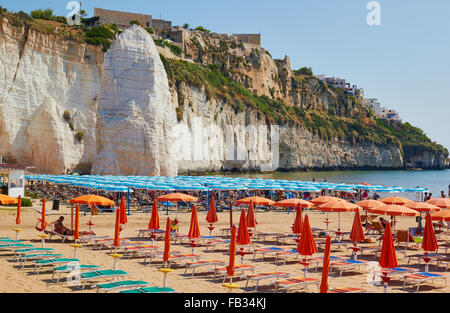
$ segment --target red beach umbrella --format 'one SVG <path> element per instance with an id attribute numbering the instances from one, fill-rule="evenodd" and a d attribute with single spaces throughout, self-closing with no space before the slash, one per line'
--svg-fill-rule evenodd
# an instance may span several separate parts
<path id="1" fill-rule="evenodd" d="M 79 238 L 79 206 L 77 203 L 76 208 L 75 223 L 74 236 L 74 240 L 78 240 Z"/>
<path id="2" fill-rule="evenodd" d="M 45 215 L 46 215 L 45 209 L 46 209 L 45 205 L 46 203 L 46 199 L 42 199 L 42 203 L 41 218 L 41 227 L 42 231 L 44 231 L 46 227 Z"/>
<path id="3" fill-rule="evenodd" d="M 279 201 L 274 204 L 274 206 L 287 207 L 292 207 L 296 208 L 298 207 L 305 208 L 303 207 L 311 208 L 315 206 L 316 205 L 312 203 L 303 199 L 291 198 L 292 199 L 287 199 Z"/>
<path id="4" fill-rule="evenodd" d="M 431 218 L 432 220 L 443 221 L 450 221 L 450 210 L 442 210 L 439 212 L 431 214 Z"/>
<path id="5" fill-rule="evenodd" d="M 324 255 L 323 259 L 322 274 L 320 289 L 320 293 L 327 293 L 328 291 L 328 283 L 329 267 L 330 261 L 331 241 L 331 237 L 327 235 L 326 239 Z"/>
<path id="6" fill-rule="evenodd" d="M 395 196 L 391 196 L 393 197 L 389 197 L 379 200 L 385 204 L 394 205 L 404 205 L 408 203 L 412 203 L 413 201 L 406 198 Z"/>
<path id="7" fill-rule="evenodd" d="M 357 205 L 361 207 L 366 210 L 371 209 L 369 208 L 374 208 L 379 206 L 384 205 L 384 203 L 376 200 L 370 199 L 366 200 L 364 200 L 354 203 Z"/>
<path id="8" fill-rule="evenodd" d="M 250 237 L 248 232 L 247 225 L 245 210 L 243 209 L 241 212 L 240 220 L 239 225 L 239 229 L 237 235 L 237 244 L 242 245 L 246 245 L 250 243 Z"/>
<path id="9" fill-rule="evenodd" d="M 120 209 L 120 223 L 121 225 L 125 225 L 127 222 L 127 217 L 126 210 L 125 201 L 124 197 L 121 198 Z"/>
<path id="10" fill-rule="evenodd" d="M 120 238 L 119 240 L 120 232 L 120 208 L 116 209 L 116 215 L 115 228 L 113 246 L 117 248 L 118 248 L 120 244 Z"/>
<path id="11" fill-rule="evenodd" d="M 192 239 L 201 237 L 200 236 L 200 230 L 198 222 L 198 218 L 196 206 L 193 206 L 191 216 L 190 229 L 188 235 L 188 237 Z"/>
<path id="12" fill-rule="evenodd" d="M 450 209 L 450 198 L 434 198 L 427 201 L 425 202 L 431 204 L 432 204 L 439 207 L 443 209 Z"/>
<path id="13" fill-rule="evenodd" d="M 302 209 L 303 208 L 299 207 L 297 209 L 296 217 L 293 225 L 292 228 L 293 233 L 296 234 L 300 235 L 302 232 L 303 222 L 302 213 Z"/>
<path id="14" fill-rule="evenodd" d="M 165 239 L 164 248 L 163 259 L 163 263 L 164 261 L 166 265 L 169 260 L 170 252 L 170 246 L 171 228 L 171 222 L 170 218 L 167 218 L 166 224 Z"/>
<path id="15" fill-rule="evenodd" d="M 304 256 L 310 256 L 317 252 L 318 251 L 315 243 L 311 228 L 310 229 L 309 217 L 310 216 L 306 215 L 304 221 L 302 229 L 302 233 L 297 249 L 298 253 L 299 253 Z"/>
<path id="16" fill-rule="evenodd" d="M 211 224 L 218 222 L 218 219 L 216 209 L 214 196 L 212 196 L 210 201 L 208 213 L 206 219 L 207 222 Z"/>
<path id="17" fill-rule="evenodd" d="M 157 201 L 164 202 L 164 201 L 175 202 L 197 202 L 198 200 L 198 198 L 193 197 L 189 195 L 178 193 L 171 193 L 173 194 L 169 194 L 161 196 L 157 198 Z"/>
<path id="18" fill-rule="evenodd" d="M 396 256 L 395 248 L 393 239 L 392 234 L 392 230 L 389 222 L 386 225 L 383 241 L 379 262 L 380 267 L 386 269 L 394 268 L 398 266 L 398 262 Z"/>
<path id="19" fill-rule="evenodd" d="M 241 199 L 236 201 L 236 204 L 240 205 L 245 204 L 250 204 L 250 202 L 253 202 L 253 204 L 258 205 L 272 205 L 276 202 L 274 201 L 266 198 L 255 196 L 251 197 L 249 197 Z"/>
<path id="20" fill-rule="evenodd" d="M 17 210 L 16 219 L 16 223 L 18 226 L 21 222 L 21 197 L 19 194 L 18 201 Z"/>
<path id="21" fill-rule="evenodd" d="M 350 238 L 352 242 L 361 242 L 365 240 L 364 232 L 361 221 L 359 210 L 356 210 L 351 232 L 350 234 Z"/>
<path id="22" fill-rule="evenodd" d="M 404 205 L 404 206 L 417 211 L 420 212 L 438 212 L 442 209 L 432 204 L 424 202 L 411 202 L 413 203 L 408 203 Z"/>
<path id="23" fill-rule="evenodd" d="M 340 201 L 344 200 L 337 197 L 329 196 L 320 196 L 318 197 L 313 199 L 308 202 L 310 202 L 316 205 L 322 205 L 322 204 L 334 201 Z"/>
<path id="24" fill-rule="evenodd" d="M 422 245 L 422 249 L 426 251 L 426 255 L 429 251 L 436 251 L 438 248 L 438 246 L 433 226 L 430 214 L 426 214 L 426 221 L 423 238 Z"/>
<path id="25" fill-rule="evenodd" d="M 229 259 L 229 264 L 227 268 L 227 275 L 230 277 L 234 276 L 235 269 L 235 265 L 236 245 L 236 226 L 233 225 L 231 228 L 230 250 Z"/>
<path id="26" fill-rule="evenodd" d="M 155 200 L 152 207 L 151 217 L 149 222 L 148 229 L 158 230 L 160 227 L 159 215 L 157 207 L 157 201 Z"/>
<path id="27" fill-rule="evenodd" d="M 250 201 L 247 217 L 247 227 L 251 228 L 255 228 L 256 226 L 256 221 L 254 213 L 254 206 L 252 201 Z"/>

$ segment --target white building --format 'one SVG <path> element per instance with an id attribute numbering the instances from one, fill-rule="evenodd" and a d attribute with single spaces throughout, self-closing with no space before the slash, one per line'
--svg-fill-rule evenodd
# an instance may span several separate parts
<path id="1" fill-rule="evenodd" d="M 381 110 L 380 114 L 381 118 L 388 119 L 386 120 L 391 120 L 400 121 L 400 119 L 399 115 L 397 111 L 392 109 L 387 109 L 386 107 L 382 107 Z"/>
<path id="2" fill-rule="evenodd" d="M 373 112 L 376 116 L 381 116 L 381 105 L 377 98 L 366 98 L 368 99 L 364 99 L 364 101 L 365 105 L 371 108 Z"/>

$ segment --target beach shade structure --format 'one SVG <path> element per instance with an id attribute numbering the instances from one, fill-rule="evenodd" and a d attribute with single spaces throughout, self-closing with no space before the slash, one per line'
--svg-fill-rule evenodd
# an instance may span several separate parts
<path id="1" fill-rule="evenodd" d="M 379 260 L 379 264 L 382 269 L 383 276 L 382 277 L 384 284 L 384 292 L 387 293 L 387 288 L 390 278 L 386 270 L 397 267 L 398 265 L 392 233 L 391 225 L 387 222 L 386 226 Z"/>
<path id="2" fill-rule="evenodd" d="M 336 234 L 339 236 L 341 235 L 340 222 L 340 213 L 343 212 L 355 212 L 355 211 L 360 209 L 360 207 L 345 200 L 335 200 L 337 201 L 328 202 L 318 206 L 317 208 L 321 211 L 327 212 L 327 220 L 328 218 L 328 213 L 331 212 L 338 212 L 338 229 Z M 327 225 L 327 230 L 328 228 L 328 223 Z"/>
<path id="3" fill-rule="evenodd" d="M 317 206 L 317 205 L 321 205 L 329 202 L 336 201 L 342 201 L 344 200 L 337 197 L 329 196 L 320 196 L 318 197 L 313 199 L 309 201 Z"/>
<path id="4" fill-rule="evenodd" d="M 404 206 L 396 205 L 385 205 L 371 209 L 367 210 L 371 213 L 383 215 L 392 216 L 394 217 L 394 228 L 396 223 L 395 218 L 397 216 L 404 216 L 415 217 L 420 215 L 418 211 L 409 208 Z"/>
<path id="5" fill-rule="evenodd" d="M 84 195 L 72 199 L 71 198 L 70 203 L 75 204 L 100 205 L 98 206 L 112 206 L 116 203 L 115 202 L 107 198 L 96 195 Z"/>
<path id="6" fill-rule="evenodd" d="M 47 224 L 45 219 L 46 215 L 46 199 L 42 199 L 41 220 L 40 218 L 41 227 L 37 230 L 44 232 Z"/>
<path id="7" fill-rule="evenodd" d="M 197 244 L 196 245 L 195 239 L 200 238 L 200 230 L 198 222 L 198 218 L 197 209 L 195 205 L 192 208 L 190 225 L 190 229 L 188 235 L 188 236 L 191 240 L 192 254 L 194 254 L 194 248 L 195 248 Z"/>
<path id="8" fill-rule="evenodd" d="M 273 204 L 275 206 L 284 207 L 297 208 L 299 207 L 304 208 L 311 208 L 315 206 L 316 205 L 312 203 L 303 199 L 291 198 L 292 199 L 287 199 L 279 201 Z"/>
<path id="9" fill-rule="evenodd" d="M 120 246 L 120 210 L 118 209 L 116 209 L 116 215 L 114 236 L 113 245 L 116 249 Z"/>
<path id="10" fill-rule="evenodd" d="M 379 206 L 384 205 L 384 203 L 376 200 L 369 199 L 365 200 L 364 200 L 354 203 L 359 206 L 365 210 L 367 211 L 369 209 L 374 208 Z"/>
<path id="11" fill-rule="evenodd" d="M 251 201 L 254 205 L 274 205 L 275 201 L 266 198 L 256 196 L 250 197 L 249 197 L 237 200 L 235 204 L 242 205 L 244 204 L 249 205 Z"/>
<path id="12" fill-rule="evenodd" d="M 173 202 L 197 202 L 198 200 L 199 199 L 186 194 L 178 193 L 173 193 L 165 195 L 164 195 L 157 198 L 157 201 L 162 202 L 166 201 Z"/>
<path id="13" fill-rule="evenodd" d="M 19 225 L 21 222 L 21 196 L 19 195 L 17 204 L 16 219 L 16 225 Z"/>
<path id="14" fill-rule="evenodd" d="M 163 281 L 163 288 L 167 287 L 167 275 L 173 271 L 173 270 L 167 267 L 169 262 L 170 253 L 170 249 L 171 229 L 171 222 L 170 218 L 167 218 L 166 223 L 165 237 L 164 244 L 163 259 L 164 267 L 159 269 L 158 270 L 163 273 L 164 276 Z"/>
<path id="15" fill-rule="evenodd" d="M 8 205 L 11 204 L 17 204 L 19 199 L 11 197 L 7 195 L 1 194 L 0 195 L 0 204 Z"/>
<path id="16" fill-rule="evenodd" d="M 154 230 L 156 230 L 160 229 L 160 225 L 159 216 L 157 205 L 157 201 L 155 200 L 152 207 L 151 216 L 148 227 L 149 230 L 152 230 L 150 236 L 152 240 L 152 245 L 154 245 L 155 234 Z"/>
<path id="17" fill-rule="evenodd" d="M 299 236 L 301 235 L 303 226 L 302 209 L 303 208 L 299 207 L 298 206 L 296 216 L 292 229 L 293 234 L 295 234 Z"/>
<path id="18" fill-rule="evenodd" d="M 430 216 L 432 220 L 441 221 L 445 221 L 449 222 L 450 220 L 450 210 L 444 209 L 439 212 L 431 214 Z"/>
<path id="19" fill-rule="evenodd" d="M 389 205 L 404 205 L 408 203 L 412 203 L 413 201 L 409 199 L 401 197 L 395 196 L 391 196 L 393 197 L 389 197 L 381 199 L 379 201 Z"/>
<path id="20" fill-rule="evenodd" d="M 328 291 L 328 280 L 329 270 L 330 260 L 331 242 L 331 238 L 332 237 L 328 236 L 326 238 L 324 255 L 323 259 L 322 274 L 320 288 L 320 293 L 327 293 Z"/>
<path id="21" fill-rule="evenodd" d="M 230 285 L 232 285 L 232 277 L 234 276 L 235 270 L 235 259 L 236 251 L 237 237 L 237 233 L 236 226 L 232 224 L 231 231 L 230 245 L 229 256 L 229 263 L 227 267 L 227 276 L 230 277 Z"/>
<path id="22" fill-rule="evenodd" d="M 425 263 L 425 272 L 428 272 L 428 267 L 431 260 L 428 256 L 428 254 L 431 250 L 431 252 L 435 251 L 439 248 L 438 245 L 435 234 L 431 217 L 429 213 L 427 213 L 426 218 L 425 228 L 423 238 L 422 244 L 422 248 L 425 252 L 425 256 L 423 259 Z"/>
<path id="23" fill-rule="evenodd" d="M 310 216 L 306 215 L 304 221 L 302 229 L 302 233 L 297 247 L 297 252 L 303 256 L 303 261 L 299 262 L 299 264 L 303 265 L 305 269 L 305 278 L 307 274 L 307 267 L 312 263 L 307 261 L 307 257 L 312 255 L 318 251 L 314 239 L 310 225 L 309 221 L 309 217 Z"/>
<path id="24" fill-rule="evenodd" d="M 427 201 L 425 202 L 434 205 L 443 209 L 450 209 L 450 198 L 434 198 Z"/>
<path id="25" fill-rule="evenodd" d="M 75 218 L 74 237 L 75 243 L 78 239 L 79 240 L 80 235 L 79 234 L 79 206 L 77 203 L 76 207 Z"/>
<path id="26" fill-rule="evenodd" d="M 236 240 L 237 244 L 242 246 L 247 245 L 250 243 L 250 236 L 248 230 L 246 215 L 245 211 L 246 210 L 242 209 L 240 219 L 239 226 L 237 234 L 237 238 Z M 245 254 L 244 247 L 241 247 L 239 252 L 241 256 L 241 263 L 243 263 L 244 258 Z"/>
<path id="27" fill-rule="evenodd" d="M 128 220 L 127 219 L 126 209 L 125 202 L 125 198 L 123 197 L 122 196 L 119 208 L 120 210 L 120 223 L 121 225 L 125 225 L 126 224 Z M 122 231 L 123 230 L 121 226 L 120 231 Z"/>
<path id="28" fill-rule="evenodd" d="M 357 242 L 361 242 L 365 240 L 365 237 L 363 227 L 361 221 L 359 210 L 356 210 L 352 227 L 350 235 L 350 239 L 353 243 L 353 248 L 352 246 L 354 259 L 355 261 L 357 258 L 357 253 L 360 249 L 361 248 L 357 247 Z"/>
<path id="29" fill-rule="evenodd" d="M 208 213 L 206 217 L 206 221 L 211 225 L 208 228 L 210 232 L 210 237 L 212 234 L 212 232 L 215 227 L 212 225 L 217 222 L 218 222 L 218 218 L 217 215 L 215 202 L 214 195 L 212 195 L 210 200 Z"/>
<path id="30" fill-rule="evenodd" d="M 417 211 L 420 212 L 432 213 L 441 211 L 441 208 L 432 204 L 424 202 L 412 202 L 404 205 L 404 206 Z"/>
<path id="31" fill-rule="evenodd" d="M 254 210 L 254 206 L 252 200 L 249 205 L 247 216 L 247 227 L 250 228 L 256 228 L 256 224 L 257 224 L 255 217 Z M 249 230 L 249 233 L 250 237 L 253 233 L 253 231 L 251 234 Z"/>

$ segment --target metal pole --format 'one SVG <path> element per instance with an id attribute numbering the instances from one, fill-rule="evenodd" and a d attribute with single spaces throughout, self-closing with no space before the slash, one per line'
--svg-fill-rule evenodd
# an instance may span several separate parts
<path id="1" fill-rule="evenodd" d="M 128 217 L 130 214 L 130 190 L 128 186 L 127 200 L 128 212 Z"/>

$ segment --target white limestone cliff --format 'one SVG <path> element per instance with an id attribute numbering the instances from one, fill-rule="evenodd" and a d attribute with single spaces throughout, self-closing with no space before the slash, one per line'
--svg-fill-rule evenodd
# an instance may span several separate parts
<path id="1" fill-rule="evenodd" d="M 106 53 L 103 69 L 103 81 L 99 99 L 98 114 L 99 118 L 98 129 L 98 155 L 95 160 L 92 170 L 92 174 L 140 175 L 173 176 L 177 174 L 177 167 L 171 154 L 171 143 L 169 135 L 176 122 L 176 116 L 175 107 L 171 100 L 167 76 L 152 38 L 149 33 L 137 25 L 133 25 L 121 33 Z"/>

